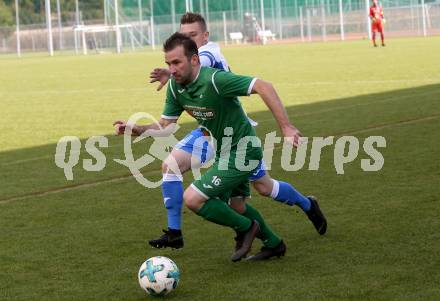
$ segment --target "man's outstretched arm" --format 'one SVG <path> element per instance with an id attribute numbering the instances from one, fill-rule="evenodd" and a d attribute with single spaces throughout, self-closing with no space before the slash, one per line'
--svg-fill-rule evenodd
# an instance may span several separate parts
<path id="1" fill-rule="evenodd" d="M 132 132 L 132 136 L 139 136 L 143 134 L 154 137 L 163 137 L 168 136 L 173 133 L 176 125 L 177 119 L 169 119 L 161 118 L 158 123 L 155 123 L 147 125 L 142 125 L 130 124 L 123 120 L 118 120 L 113 123 L 115 127 L 115 135 L 123 135 L 127 127 L 131 127 Z"/>
<path id="2" fill-rule="evenodd" d="M 284 136 L 296 147 L 298 146 L 301 135 L 300 131 L 290 123 L 286 110 L 272 84 L 261 80 L 257 79 L 252 88 L 251 94 L 259 94 L 259 95 L 271 111 L 277 122 Z"/>

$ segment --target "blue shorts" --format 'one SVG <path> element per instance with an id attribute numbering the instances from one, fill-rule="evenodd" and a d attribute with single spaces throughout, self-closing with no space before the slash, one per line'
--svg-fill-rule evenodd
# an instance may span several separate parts
<path id="1" fill-rule="evenodd" d="M 192 155 L 197 157 L 202 164 L 210 160 L 215 156 L 215 152 L 210 143 L 209 142 L 209 137 L 205 136 L 199 127 L 188 134 L 180 141 L 176 144 L 175 148 L 180 149 Z"/>
<path id="2" fill-rule="evenodd" d="M 205 136 L 199 127 L 188 134 L 181 140 L 176 144 L 175 148 L 180 149 L 196 157 L 203 163 L 210 161 L 211 159 L 215 157 L 215 151 L 212 146 L 209 142 L 209 137 Z M 266 174 L 264 162 L 260 161 L 259 165 L 257 167 L 249 178 L 249 181 L 253 182 L 261 178 Z"/>
<path id="3" fill-rule="evenodd" d="M 252 182 L 256 181 L 266 175 L 266 167 L 263 160 L 262 159 L 255 170 L 254 170 L 249 178 L 249 181 Z"/>

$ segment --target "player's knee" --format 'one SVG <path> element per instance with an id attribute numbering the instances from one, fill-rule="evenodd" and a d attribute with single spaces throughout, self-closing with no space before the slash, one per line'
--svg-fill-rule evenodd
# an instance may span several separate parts
<path id="1" fill-rule="evenodd" d="M 187 208 L 194 212 L 198 212 L 201 207 L 198 204 L 198 203 L 191 199 L 185 199 L 184 197 L 184 201 Z"/>
<path id="2" fill-rule="evenodd" d="M 254 182 L 253 185 L 254 187 L 260 195 L 265 196 L 270 196 L 272 191 L 272 187 L 268 185 L 265 183 Z"/>
<path id="3" fill-rule="evenodd" d="M 171 164 L 165 160 L 166 161 L 162 162 L 162 174 L 181 174 L 183 173 L 181 168 L 180 167 L 177 163 L 171 163 Z"/>
<path id="4" fill-rule="evenodd" d="M 196 212 L 202 207 L 203 203 L 199 196 L 195 194 L 193 190 L 189 189 L 186 189 L 183 195 L 183 199 L 185 204 L 187 208 L 195 212 Z"/>
<path id="5" fill-rule="evenodd" d="M 172 174 L 182 174 L 189 170 L 191 165 L 191 156 L 182 156 L 181 154 L 175 155 L 171 154 L 163 161 L 162 166 L 162 172 L 163 174 L 167 173 Z"/>
<path id="6" fill-rule="evenodd" d="M 162 174 L 167 174 L 169 169 L 168 168 L 168 164 L 166 162 L 162 162 Z"/>

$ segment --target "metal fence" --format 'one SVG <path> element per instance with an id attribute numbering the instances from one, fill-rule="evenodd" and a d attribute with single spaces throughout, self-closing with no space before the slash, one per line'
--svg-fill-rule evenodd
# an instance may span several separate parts
<path id="1" fill-rule="evenodd" d="M 167 14 L 153 16 L 151 12 L 155 1 L 151 0 L 143 7 L 140 0 L 137 8 L 114 0 L 104 0 L 103 18 L 95 19 L 93 13 L 83 14 L 89 8 L 78 5 L 75 10 L 63 11 L 61 16 L 59 0 L 56 7 L 52 2 L 53 11 L 45 13 L 51 17 L 45 23 L 7 27 L 0 27 L 0 53 L 5 54 L 17 53 L 44 52 L 59 54 L 84 54 L 110 52 L 133 51 L 137 49 L 154 48 L 162 43 L 170 34 L 178 29 L 178 22 L 185 9 L 179 13 L 174 10 Z M 243 5 L 243 0 L 230 0 L 227 7 L 233 9 L 222 11 L 210 11 L 207 2 L 202 1 L 201 6 L 193 10 L 202 12 L 208 24 L 211 40 L 227 44 L 250 43 L 303 42 L 367 38 L 371 36 L 368 14 L 369 0 L 311 0 L 307 1 L 277 0 L 267 0 L 251 1 L 254 5 Z M 440 1 L 430 2 L 411 0 L 383 1 L 386 22 L 385 31 L 387 36 L 427 36 L 440 34 Z"/>

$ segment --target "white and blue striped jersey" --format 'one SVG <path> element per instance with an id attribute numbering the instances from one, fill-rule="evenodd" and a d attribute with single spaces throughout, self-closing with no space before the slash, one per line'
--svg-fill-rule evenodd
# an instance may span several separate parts
<path id="1" fill-rule="evenodd" d="M 227 71 L 230 71 L 229 65 L 224 57 L 221 52 L 220 47 L 217 43 L 212 42 L 208 42 L 208 43 L 198 48 L 199 57 L 201 66 L 206 66 Z M 248 117 L 250 124 L 255 127 L 259 124 L 257 122 Z"/>
<path id="2" fill-rule="evenodd" d="M 220 49 L 219 45 L 213 42 L 208 42 L 208 43 L 202 46 L 198 49 L 200 62 L 202 66 L 206 66 L 227 71 L 230 71 L 229 65 L 224 57 L 221 52 Z"/>

